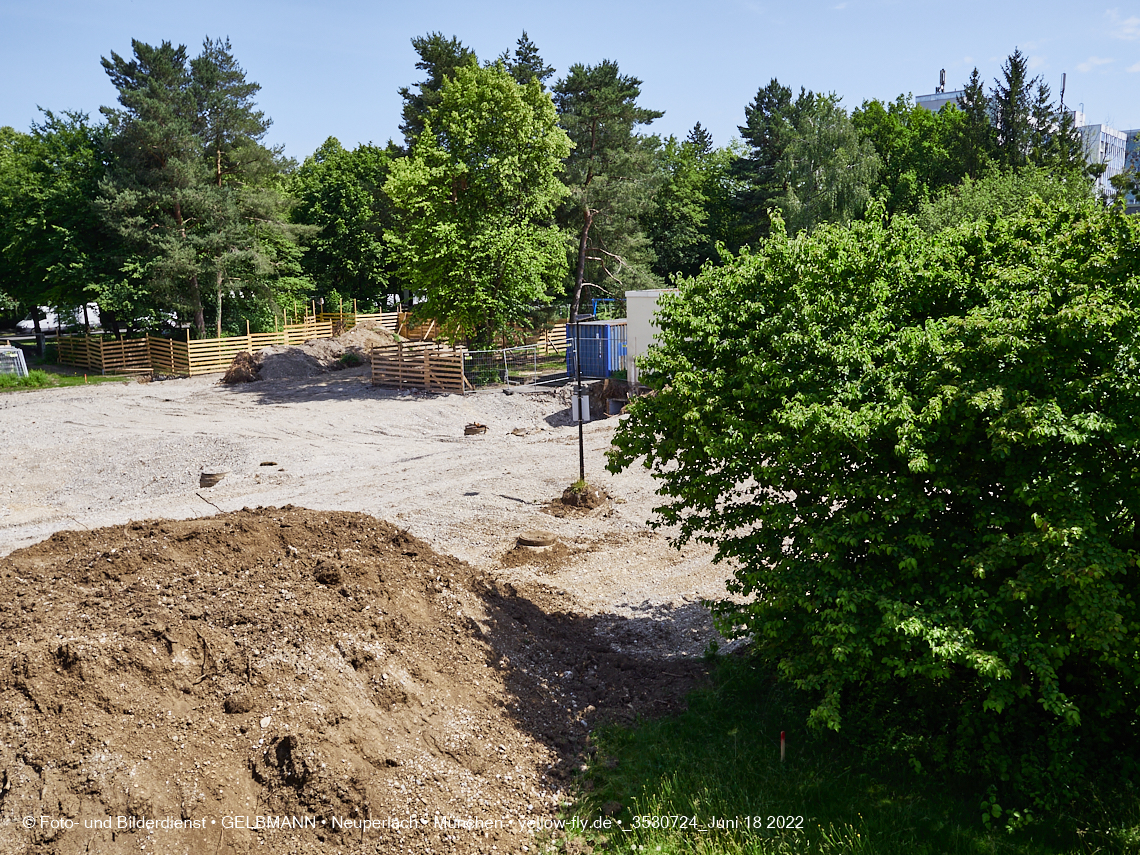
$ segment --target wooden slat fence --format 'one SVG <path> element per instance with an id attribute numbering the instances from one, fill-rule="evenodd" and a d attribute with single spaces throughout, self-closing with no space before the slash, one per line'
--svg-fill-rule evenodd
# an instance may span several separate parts
<path id="1" fill-rule="evenodd" d="M 315 316 L 318 321 L 329 321 L 335 326 L 341 322 L 346 330 L 350 329 L 357 325 L 368 324 L 380 327 L 391 332 L 397 332 L 400 324 L 400 313 L 394 312 L 387 313 L 322 312 Z"/>
<path id="2" fill-rule="evenodd" d="M 147 338 L 121 340 L 90 337 L 66 337 L 57 340 L 60 363 L 102 374 L 113 373 L 147 373 L 151 371 Z"/>
<path id="3" fill-rule="evenodd" d="M 428 391 L 461 394 L 471 387 L 464 375 L 464 353 L 462 349 L 446 347 L 427 342 L 401 342 L 396 344 L 373 347 L 371 353 L 372 385 L 400 388 L 418 388 Z"/>
<path id="4" fill-rule="evenodd" d="M 119 340 L 87 336 L 65 336 L 57 339 L 60 363 L 103 374 L 154 371 L 161 373 L 193 376 L 226 371 L 237 352 L 254 352 L 268 346 L 298 344 L 309 340 L 332 337 L 332 321 L 320 321 L 310 317 L 302 323 L 286 325 L 281 331 L 220 338 L 180 341 L 149 335 L 143 338 Z"/>

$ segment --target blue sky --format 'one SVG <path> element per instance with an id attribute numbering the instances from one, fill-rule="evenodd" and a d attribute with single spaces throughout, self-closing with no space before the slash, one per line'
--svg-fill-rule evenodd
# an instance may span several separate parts
<path id="1" fill-rule="evenodd" d="M 947 69 L 948 89 L 964 83 L 974 65 L 991 82 L 1008 53 L 1019 46 L 1056 94 L 1063 71 L 1068 75 L 1066 105 L 1083 105 L 1090 122 L 1105 121 L 1121 129 L 1140 128 L 1140 3 L 1024 2 L 890 2 L 886 0 L 643 2 L 589 0 L 473 3 L 450 0 L 328 0 L 322 5 L 285 0 L 198 0 L 192 3 L 156 3 L 152 0 L 0 0 L 0 124 L 26 130 L 42 108 L 96 112 L 116 98 L 98 60 L 112 51 L 129 55 L 131 39 L 184 43 L 196 54 L 204 37 L 230 37 L 235 55 L 250 77 L 262 85 L 259 104 L 274 121 L 269 140 L 301 160 L 331 135 L 347 146 L 398 138 L 399 87 L 421 79 L 410 38 L 436 30 L 459 38 L 485 60 L 511 48 L 524 28 L 560 76 L 571 63 L 616 59 L 623 72 L 643 79 L 642 105 L 667 112 L 651 129 L 681 136 L 699 119 L 722 145 L 735 135 L 746 105 L 773 75 L 786 85 L 837 92 L 850 109 L 866 99 L 932 92 L 941 68 Z"/>

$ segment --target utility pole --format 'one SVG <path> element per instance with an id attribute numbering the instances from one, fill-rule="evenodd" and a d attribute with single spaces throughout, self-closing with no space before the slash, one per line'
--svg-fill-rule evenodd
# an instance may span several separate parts
<path id="1" fill-rule="evenodd" d="M 575 374 L 576 380 L 574 393 L 576 398 L 578 435 L 579 443 L 580 482 L 585 482 L 584 454 L 584 428 L 582 396 L 583 390 L 580 353 L 580 322 L 595 319 L 594 315 L 583 315 L 576 312 L 574 316 L 575 340 Z"/>

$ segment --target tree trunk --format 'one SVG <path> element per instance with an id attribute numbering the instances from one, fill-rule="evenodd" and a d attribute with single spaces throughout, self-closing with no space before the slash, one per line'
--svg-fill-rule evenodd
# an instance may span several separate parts
<path id="1" fill-rule="evenodd" d="M 584 272 L 586 257 L 589 231 L 591 227 L 594 214 L 587 206 L 584 213 L 584 222 L 580 237 L 575 277 L 575 285 L 571 308 L 571 316 L 568 320 L 573 321 L 579 313 L 579 306 L 584 283 Z"/>
<path id="2" fill-rule="evenodd" d="M 220 269 L 216 274 L 216 288 L 217 298 L 216 309 L 217 313 L 216 322 L 216 337 L 221 339 L 222 331 L 222 316 L 223 294 L 223 274 Z"/>
<path id="3" fill-rule="evenodd" d="M 190 275 L 191 295 L 191 305 L 194 311 L 194 324 L 200 337 L 205 337 L 205 330 L 204 311 L 201 298 L 201 293 L 197 273 Z M 180 203 L 176 198 L 174 204 L 174 213 L 181 237 L 185 240 L 186 234 Z"/>

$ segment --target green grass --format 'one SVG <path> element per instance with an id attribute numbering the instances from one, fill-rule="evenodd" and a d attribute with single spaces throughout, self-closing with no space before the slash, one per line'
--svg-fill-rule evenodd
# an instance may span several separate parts
<path id="1" fill-rule="evenodd" d="M 133 378 L 115 375 L 110 376 L 92 375 L 86 376 L 81 373 L 64 373 L 60 370 L 31 369 L 26 377 L 5 374 L 0 376 L 0 392 L 63 387 L 109 382 L 132 382 Z"/>
<path id="2" fill-rule="evenodd" d="M 1040 820 L 1014 833 L 982 825 L 980 793 L 974 791 L 971 780 L 950 781 L 916 773 L 898 759 L 866 753 L 840 735 L 804 733 L 805 712 L 797 700 L 746 661 L 732 657 L 718 661 L 713 688 L 692 694 L 687 712 L 667 719 L 603 729 L 594 735 L 595 752 L 578 779 L 579 798 L 565 817 L 588 827 L 561 843 L 571 852 L 584 841 L 600 852 L 693 853 L 697 855 L 756 855 L 774 853 L 959 855 L 1136 852 L 1140 843 L 1140 798 L 1136 793 L 1102 792 L 1084 800 L 1085 809 Z M 802 817 L 802 829 L 768 828 L 780 817 Z M 779 761 L 779 732 L 788 732 L 786 762 Z M 611 830 L 589 828 L 608 813 L 614 813 Z M 696 827 L 649 828 L 667 817 L 669 826 L 695 822 Z M 729 821 L 710 829 L 716 819 Z"/>

